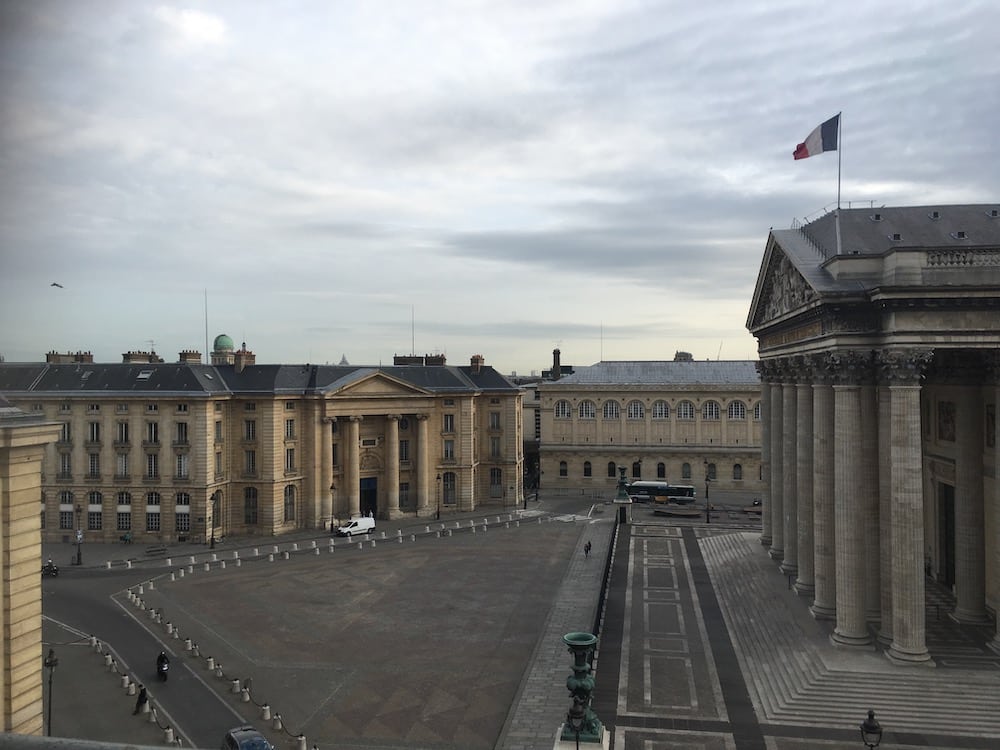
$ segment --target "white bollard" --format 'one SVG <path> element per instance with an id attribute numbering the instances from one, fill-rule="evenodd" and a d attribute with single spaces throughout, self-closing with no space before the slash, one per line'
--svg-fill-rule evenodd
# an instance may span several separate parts
<path id="1" fill-rule="evenodd" d="M 459 529 L 460 527 L 460 523 L 459 521 L 455 521 L 454 529 Z"/>
<path id="2" fill-rule="evenodd" d="M 225 569 L 226 567 L 226 562 L 227 561 L 224 560 L 220 561 L 220 567 L 221 569 Z"/>
<path id="3" fill-rule="evenodd" d="M 130 684 L 130 679 L 128 675 L 122 675 L 121 682 L 121 687 L 127 690 Z"/>
<path id="4" fill-rule="evenodd" d="M 206 662 L 207 670 L 211 671 L 215 669 L 215 662 L 214 657 L 208 656 Z"/>
<path id="5" fill-rule="evenodd" d="M 398 537 L 397 538 L 397 542 L 401 544 L 403 541 L 402 537 L 400 536 Z"/>
<path id="6" fill-rule="evenodd" d="M 425 525 L 425 533 L 427 533 L 430 531 L 430 527 L 429 525 Z"/>
<path id="7" fill-rule="evenodd" d="M 250 702 L 250 694 L 248 688 L 243 688 L 241 691 L 241 702 Z"/>
<path id="8" fill-rule="evenodd" d="M 126 687 L 126 691 L 127 695 L 131 696 L 136 694 L 136 688 L 135 683 L 130 681 Z"/>
<path id="9" fill-rule="evenodd" d="M 298 544 L 297 542 L 293 542 L 292 545 L 292 551 L 298 551 Z M 286 554 L 286 560 L 287 558 L 287 552 Z"/>
<path id="10" fill-rule="evenodd" d="M 473 526 L 471 528 L 471 533 L 474 534 L 476 533 L 476 528 L 477 527 Z"/>
<path id="11" fill-rule="evenodd" d="M 317 547 L 315 547 L 314 550 L 314 555 L 319 555 L 320 553 L 320 549 Z"/>
<path id="12" fill-rule="evenodd" d="M 274 560 L 274 555 L 273 553 L 269 553 L 268 556 L 268 560 L 269 562 L 273 562 Z"/>
<path id="13" fill-rule="evenodd" d="M 150 713 L 151 709 L 148 700 L 140 706 L 140 713 L 145 714 Z"/>
<path id="14" fill-rule="evenodd" d="M 376 547 L 376 542 L 377 541 L 373 540 L 371 542 L 371 547 L 374 548 Z"/>
<path id="15" fill-rule="evenodd" d="M 111 569 L 112 565 L 111 561 L 106 561 L 106 569 Z"/>
<path id="16" fill-rule="evenodd" d="M 221 678 L 224 676 L 223 669 L 221 663 L 216 665 L 215 671 L 215 675 L 217 678 Z"/>
<path id="17" fill-rule="evenodd" d="M 174 630 L 172 623 L 168 621 L 166 624 L 166 631 L 168 635 L 172 634 Z"/>
<path id="18" fill-rule="evenodd" d="M 276 554 L 279 552 L 279 547 L 276 545 L 274 545 L 272 549 L 272 552 Z"/>
<path id="19" fill-rule="evenodd" d="M 311 540 L 310 544 L 310 548 L 317 548 L 317 544 L 316 540 Z"/>
<path id="20" fill-rule="evenodd" d="M 211 570 L 211 565 L 208 561 L 203 564 L 203 570 L 207 572 Z"/>
<path id="21" fill-rule="evenodd" d="M 200 657 L 200 652 L 199 648 L 197 644 L 193 644 L 191 652 L 192 657 Z"/>
<path id="22" fill-rule="evenodd" d="M 156 712 L 154 708 L 150 706 L 149 713 L 149 723 L 158 723 Z M 147 701 L 147 707 L 149 704 Z"/>
<path id="23" fill-rule="evenodd" d="M 282 730 L 282 723 L 281 714 L 275 713 L 273 717 L 272 728 L 275 730 Z"/>
<path id="24" fill-rule="evenodd" d="M 218 561 L 218 557 L 217 553 L 212 553 L 211 556 L 211 561 L 214 562 Z"/>
<path id="25" fill-rule="evenodd" d="M 519 519 L 515 521 L 515 527 L 518 528 L 519 528 L 520 524 L 520 519 Z"/>
<path id="26" fill-rule="evenodd" d="M 142 584 L 140 584 L 138 588 L 138 594 L 141 595 L 144 593 L 144 588 Z"/>
<path id="27" fill-rule="evenodd" d="M 189 565 L 188 564 L 187 571 L 189 574 L 193 574 L 194 570 L 194 568 L 193 564 Z"/>
<path id="28" fill-rule="evenodd" d="M 363 542 L 358 542 L 358 548 L 359 550 L 363 549 Z"/>
<path id="29" fill-rule="evenodd" d="M 297 738 L 297 750 L 306 750 L 306 740 L 305 736 L 300 734 Z"/>
<path id="30" fill-rule="evenodd" d="M 168 556 L 165 561 L 166 567 L 172 567 L 172 559 Z"/>
<path id="31" fill-rule="evenodd" d="M 236 550 L 232 552 L 232 557 L 234 560 L 239 559 L 239 552 L 240 551 Z"/>
<path id="32" fill-rule="evenodd" d="M 231 692 L 234 694 L 238 694 L 241 689 L 240 682 L 237 678 L 231 681 Z"/>
<path id="33" fill-rule="evenodd" d="M 237 567 L 241 567 L 242 561 L 241 559 L 237 558 L 235 562 L 236 566 Z"/>
<path id="34" fill-rule="evenodd" d="M 508 521 L 506 522 L 505 523 L 505 528 L 509 529 L 510 527 L 510 522 Z"/>
<path id="35" fill-rule="evenodd" d="M 154 590 L 154 583 L 153 581 L 149 581 L 148 583 L 148 587 L 150 591 Z"/>
<path id="36" fill-rule="evenodd" d="M 180 629 L 175 628 L 173 634 L 173 639 L 178 640 L 180 639 L 179 630 Z"/>
<path id="37" fill-rule="evenodd" d="M 183 578 L 185 575 L 185 570 L 182 568 L 178 570 L 178 576 L 179 578 Z"/>
<path id="38" fill-rule="evenodd" d="M 287 551 L 285 551 L 282 555 L 282 556 L 284 560 L 288 560 L 290 555 L 291 554 Z"/>
<path id="39" fill-rule="evenodd" d="M 190 638 L 186 638 L 185 641 L 185 651 L 190 652 L 192 649 L 192 641 Z"/>
<path id="40" fill-rule="evenodd" d="M 254 548 L 252 557 L 258 557 L 259 555 L 259 548 Z"/>
<path id="41" fill-rule="evenodd" d="M 165 744 L 170 745 L 174 743 L 174 733 L 172 728 L 168 726 L 164 731 L 164 738 Z"/>
<path id="42" fill-rule="evenodd" d="M 126 567 L 127 569 L 131 569 L 132 567 L 132 561 L 130 560 L 126 560 Z"/>
<path id="43" fill-rule="evenodd" d="M 190 565 L 191 565 L 195 564 L 196 560 L 194 555 L 190 556 L 188 561 Z"/>
<path id="44" fill-rule="evenodd" d="M 265 703 L 261 707 L 260 711 L 261 719 L 268 721 L 271 719 L 271 712 L 269 704 Z"/>
<path id="45" fill-rule="evenodd" d="M 397 537 L 402 537 L 402 533 L 401 529 L 397 529 Z"/>
<path id="46" fill-rule="evenodd" d="M 380 538 L 383 539 L 385 539 L 386 538 L 386 534 L 384 530 L 383 532 L 382 530 Z"/>
<path id="47" fill-rule="evenodd" d="M 441 531 L 436 531 L 435 533 L 435 537 L 438 538 L 442 537 L 441 536 Z"/>

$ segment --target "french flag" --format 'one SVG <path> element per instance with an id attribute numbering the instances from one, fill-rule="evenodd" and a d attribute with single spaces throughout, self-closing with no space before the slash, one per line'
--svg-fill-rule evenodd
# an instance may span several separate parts
<path id="1" fill-rule="evenodd" d="M 840 112 L 838 114 L 816 127 L 803 142 L 798 144 L 792 155 L 795 160 L 803 159 L 823 152 L 837 150 L 838 146 Z"/>

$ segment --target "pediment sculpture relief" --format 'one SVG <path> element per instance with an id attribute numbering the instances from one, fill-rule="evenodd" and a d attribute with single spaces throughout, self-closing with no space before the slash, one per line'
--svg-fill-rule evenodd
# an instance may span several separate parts
<path id="1" fill-rule="evenodd" d="M 758 325 L 782 316 L 815 300 L 818 296 L 784 254 L 776 251 L 773 257 L 764 280 L 755 323 Z"/>

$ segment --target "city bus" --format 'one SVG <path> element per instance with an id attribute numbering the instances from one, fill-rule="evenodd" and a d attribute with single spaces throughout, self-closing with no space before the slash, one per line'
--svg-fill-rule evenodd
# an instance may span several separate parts
<path id="1" fill-rule="evenodd" d="M 643 503 L 649 502 L 658 503 L 666 503 L 689 504 L 694 502 L 696 495 L 693 485 L 675 485 L 660 481 L 640 481 L 631 482 L 627 490 L 629 496 L 634 502 Z"/>

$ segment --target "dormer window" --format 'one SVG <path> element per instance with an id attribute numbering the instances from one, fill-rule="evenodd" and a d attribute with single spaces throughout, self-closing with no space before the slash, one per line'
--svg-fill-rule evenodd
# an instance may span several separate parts
<path id="1" fill-rule="evenodd" d="M 902 238 L 900 233 L 894 233 L 890 235 L 890 239 L 895 242 L 901 241 Z"/>
<path id="2" fill-rule="evenodd" d="M 952 238 L 958 240 L 963 240 L 968 239 L 966 231 L 960 230 L 950 234 Z"/>
<path id="3" fill-rule="evenodd" d="M 940 218 L 940 212 L 936 210 L 934 210 L 928 214 L 929 218 L 936 221 Z"/>
<path id="4" fill-rule="evenodd" d="M 879 222 L 883 219 L 880 213 L 875 213 L 870 216 L 871 220 L 875 222 Z"/>
<path id="5" fill-rule="evenodd" d="M 1000 210 L 999 210 L 995 208 L 987 212 L 987 215 L 991 218 L 996 218 L 1000 217 Z"/>

